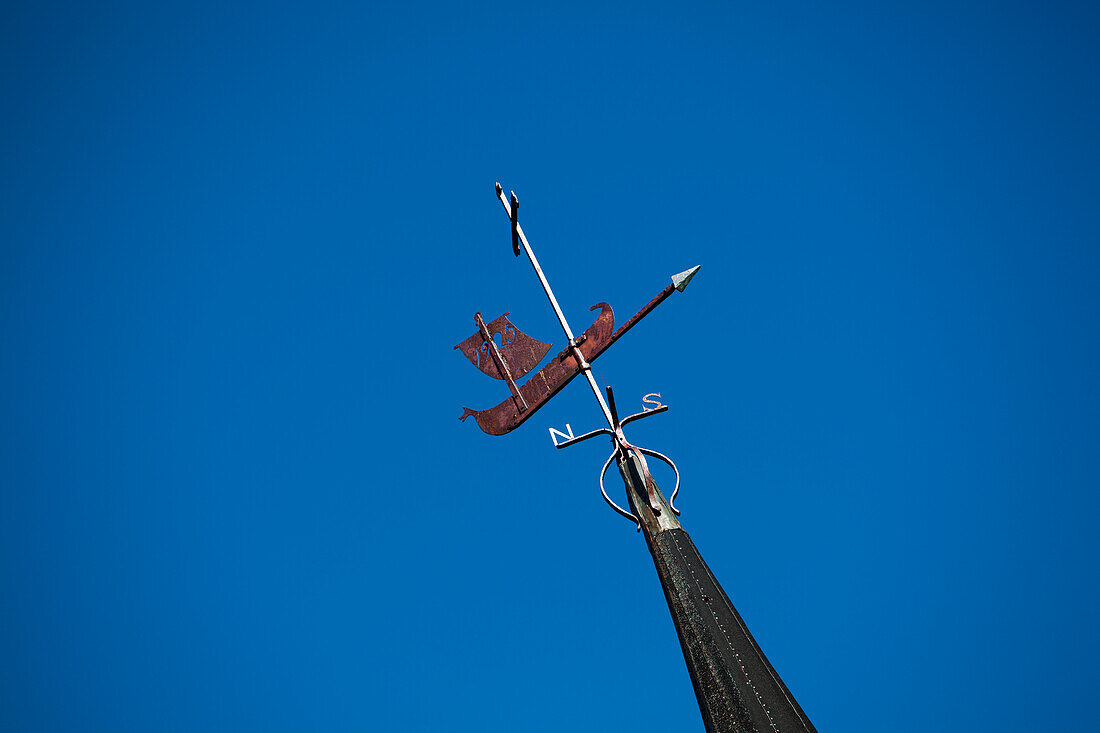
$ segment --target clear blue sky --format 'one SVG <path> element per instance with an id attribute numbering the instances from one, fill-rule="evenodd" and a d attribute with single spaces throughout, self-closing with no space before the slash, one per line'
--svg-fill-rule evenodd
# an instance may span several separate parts
<path id="1" fill-rule="evenodd" d="M 604 444 L 553 451 L 547 427 L 596 428 L 601 417 L 579 382 L 515 434 L 495 439 L 458 420 L 462 405 L 489 407 L 507 394 L 450 348 L 474 331 L 473 312 L 510 316 L 526 333 L 560 347 L 563 339 L 527 264 L 514 258 L 493 181 L 519 192 L 525 227 L 577 331 L 589 323 L 588 305 L 606 299 L 624 320 L 681 270 L 702 263 L 698 277 L 595 364 L 627 410 L 659 391 L 673 409 L 632 429 L 631 438 L 680 462 L 682 520 L 788 685 L 821 731 L 1083 730 L 1095 726 L 1100 462 L 1100 25 L 1094 8 L 1050 3 L 908 4 L 519 5 L 138 3 L 101 8 L 8 2 L 0 14 L 0 729 L 15 731 L 702 730 L 671 622 L 643 541 L 601 502 L 596 482 Z"/>

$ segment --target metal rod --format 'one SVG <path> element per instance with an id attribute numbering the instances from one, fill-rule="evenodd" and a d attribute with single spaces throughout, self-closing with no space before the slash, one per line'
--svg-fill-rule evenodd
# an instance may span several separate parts
<path id="1" fill-rule="evenodd" d="M 518 400 L 517 405 L 519 412 L 525 411 L 528 407 L 513 378 L 506 362 L 497 347 L 494 339 L 488 329 L 479 311 L 475 315 L 475 321 L 478 326 L 499 371 L 507 383 L 514 399 Z"/>
<path id="2" fill-rule="evenodd" d="M 591 368 L 578 347 L 572 332 L 541 267 L 517 219 L 513 218 L 512 207 L 504 194 L 500 184 L 496 183 L 495 189 L 507 215 L 512 222 L 514 235 L 518 238 L 547 296 L 568 340 L 574 356 L 585 375 L 593 393 L 596 398 L 609 425 L 613 430 L 617 427 L 611 413 L 591 372 Z M 516 200 L 513 191 L 512 193 L 513 200 Z"/>
<path id="3" fill-rule="evenodd" d="M 672 294 L 676 289 L 674 285 L 670 284 L 641 309 L 618 328 L 613 334 L 608 342 L 608 347 L 620 338 L 643 318 L 647 315 Z"/>

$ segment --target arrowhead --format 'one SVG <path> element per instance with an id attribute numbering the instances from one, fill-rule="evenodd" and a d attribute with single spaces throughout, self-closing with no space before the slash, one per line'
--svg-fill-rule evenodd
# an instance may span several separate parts
<path id="1" fill-rule="evenodd" d="M 674 286 L 678 291 L 683 292 L 691 280 L 698 271 L 701 266 L 695 266 L 695 267 L 672 276 L 672 282 Z"/>

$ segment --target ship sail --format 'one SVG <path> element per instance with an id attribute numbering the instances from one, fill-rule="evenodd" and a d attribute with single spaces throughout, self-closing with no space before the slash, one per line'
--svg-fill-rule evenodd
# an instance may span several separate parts
<path id="1" fill-rule="evenodd" d="M 500 338 L 497 343 L 500 354 L 506 363 L 513 379 L 519 379 L 527 374 L 542 361 L 551 348 L 551 344 L 539 341 L 527 335 L 515 327 L 507 318 L 509 311 L 485 325 L 489 333 L 495 339 Z M 471 363 L 488 376 L 498 379 L 505 380 L 490 352 L 490 346 L 480 331 L 453 347 L 462 352 Z"/>

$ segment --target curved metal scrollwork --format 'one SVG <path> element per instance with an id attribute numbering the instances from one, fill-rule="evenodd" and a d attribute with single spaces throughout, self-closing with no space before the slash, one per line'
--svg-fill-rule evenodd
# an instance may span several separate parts
<path id="1" fill-rule="evenodd" d="M 613 461 L 619 455 L 619 451 L 616 447 L 605 463 L 599 477 L 599 484 L 602 496 L 608 505 L 619 514 L 636 524 L 637 531 L 641 532 L 641 522 L 639 518 L 632 513 L 625 510 L 615 503 L 608 495 L 604 486 L 604 478 L 607 471 Z"/>
<path id="2" fill-rule="evenodd" d="M 601 493 L 605 501 L 614 511 L 636 524 L 637 530 L 641 531 L 641 522 L 638 516 L 625 510 L 614 502 L 607 493 L 604 484 L 605 475 L 612 462 L 622 453 L 617 447 L 606 461 L 600 473 L 599 482 Z M 680 487 L 680 474 L 674 462 L 665 455 L 653 450 L 631 445 L 630 449 L 656 458 L 664 462 L 671 467 L 674 472 L 676 481 L 673 492 L 668 500 L 669 507 L 674 514 L 680 516 L 680 511 L 673 505 Z"/>
<path id="3" fill-rule="evenodd" d="M 568 437 L 559 431 L 551 430 L 551 437 L 557 449 L 562 449 L 601 435 L 607 435 L 611 437 L 614 448 L 604 465 L 599 476 L 600 491 L 606 503 L 617 513 L 635 524 L 639 532 L 642 527 L 642 521 L 639 515 L 625 509 L 614 502 L 607 493 L 604 483 L 607 470 L 617 458 L 626 459 L 632 450 L 639 459 L 638 468 L 646 485 L 636 488 L 648 496 L 648 501 L 653 512 L 658 515 L 662 509 L 655 503 L 656 484 L 650 484 L 653 480 L 647 464 L 642 456 L 651 456 L 665 463 L 675 472 L 675 486 L 667 502 L 668 509 L 678 517 L 681 513 L 674 505 L 680 486 L 681 480 L 678 468 L 670 458 L 659 452 L 637 446 L 627 442 L 621 428 L 628 423 L 665 412 L 669 409 L 666 404 L 632 415 L 620 420 L 615 410 L 613 396 L 610 388 L 608 388 L 612 424 L 611 428 L 602 428 L 558 442 L 553 434 L 556 432 L 563 437 Z"/>

